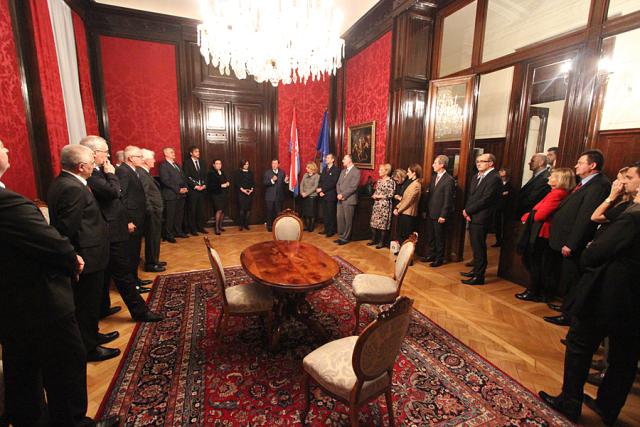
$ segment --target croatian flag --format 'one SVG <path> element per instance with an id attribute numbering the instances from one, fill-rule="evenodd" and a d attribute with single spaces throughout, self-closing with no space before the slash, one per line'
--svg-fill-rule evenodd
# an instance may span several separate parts
<path id="1" fill-rule="evenodd" d="M 295 106 L 294 106 L 289 146 L 290 158 L 289 183 L 289 190 L 293 192 L 296 197 L 299 195 L 299 189 L 298 181 L 300 170 L 300 165 L 299 150 L 298 137 Z"/>

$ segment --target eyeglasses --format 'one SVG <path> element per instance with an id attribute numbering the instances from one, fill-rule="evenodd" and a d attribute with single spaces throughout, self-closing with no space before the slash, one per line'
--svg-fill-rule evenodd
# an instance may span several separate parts
<path id="1" fill-rule="evenodd" d="M 476 163 L 488 163 L 492 161 L 489 160 L 476 160 Z"/>

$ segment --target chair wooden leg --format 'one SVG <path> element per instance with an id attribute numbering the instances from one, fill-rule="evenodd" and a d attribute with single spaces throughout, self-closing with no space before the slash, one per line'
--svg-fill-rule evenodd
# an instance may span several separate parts
<path id="1" fill-rule="evenodd" d="M 349 414 L 352 427 L 358 427 L 359 424 L 358 419 L 358 406 L 354 404 L 350 404 L 349 410 Z"/>
<path id="2" fill-rule="evenodd" d="M 353 332 L 353 335 L 357 335 L 359 325 L 360 317 L 360 308 L 361 304 L 360 302 L 356 302 L 355 309 L 355 324 Z"/>
<path id="3" fill-rule="evenodd" d="M 389 426 L 392 427 L 394 426 L 393 407 L 391 388 L 389 388 L 385 393 L 386 402 L 388 414 L 389 422 Z"/>
<path id="4" fill-rule="evenodd" d="M 304 406 L 301 412 L 300 419 L 301 423 L 304 425 L 306 424 L 306 420 L 310 407 L 310 377 L 308 373 L 304 371 L 303 382 L 303 388 L 305 396 L 305 401 Z"/>

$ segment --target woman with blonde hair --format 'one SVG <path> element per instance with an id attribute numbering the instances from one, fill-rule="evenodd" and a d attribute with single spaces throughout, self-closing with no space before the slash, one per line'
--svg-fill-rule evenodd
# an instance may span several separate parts
<path id="1" fill-rule="evenodd" d="M 562 255 L 550 248 L 549 243 L 550 228 L 553 216 L 563 199 L 567 197 L 576 185 L 575 172 L 569 168 L 557 168 L 552 171 L 548 179 L 548 184 L 551 188 L 550 192 L 528 212 L 523 215 L 521 221 L 526 225 L 517 250 L 522 254 L 524 264 L 530 274 L 531 279 L 529 288 L 524 292 L 516 294 L 516 298 L 527 301 L 542 301 L 547 302 L 554 295 Z"/>
<path id="2" fill-rule="evenodd" d="M 318 173 L 318 167 L 313 161 L 306 164 L 306 172 L 301 180 L 300 189 L 300 196 L 303 200 L 302 207 L 302 216 L 306 231 L 313 231 L 315 224 L 317 198 L 318 194 L 316 191 L 317 190 L 320 176 Z"/>
<path id="3" fill-rule="evenodd" d="M 391 204 L 395 191 L 396 184 L 390 177 L 392 167 L 389 163 L 380 165 L 378 170 L 379 174 L 379 178 L 376 184 L 376 189 L 372 196 L 374 203 L 370 222 L 370 226 L 372 230 L 372 240 L 366 244 L 370 246 L 375 245 L 379 249 L 385 246 L 391 223 L 392 204 Z"/>

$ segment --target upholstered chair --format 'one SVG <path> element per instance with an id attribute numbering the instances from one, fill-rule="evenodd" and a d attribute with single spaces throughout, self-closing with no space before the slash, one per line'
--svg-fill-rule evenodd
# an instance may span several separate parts
<path id="1" fill-rule="evenodd" d="M 374 274 L 359 274 L 355 276 L 352 285 L 354 295 L 356 300 L 355 311 L 355 319 L 354 334 L 356 334 L 359 326 L 360 306 L 366 304 L 380 305 L 393 303 L 399 295 L 403 280 L 414 255 L 418 234 L 414 232 L 402 245 L 396 259 L 393 277 Z"/>
<path id="2" fill-rule="evenodd" d="M 272 229 L 274 240 L 289 241 L 301 241 L 303 234 L 303 222 L 295 212 L 289 208 L 280 213 L 278 217 L 274 221 Z"/>
<path id="3" fill-rule="evenodd" d="M 222 310 L 216 328 L 216 333 L 218 338 L 222 337 L 222 332 L 226 325 L 227 318 L 230 316 L 247 316 L 262 315 L 266 317 L 266 324 L 268 336 L 267 341 L 270 341 L 272 331 L 274 299 L 270 290 L 266 287 L 260 284 L 253 282 L 245 285 L 227 286 L 224 270 L 218 252 L 212 247 L 208 238 L 204 237 L 207 252 L 216 280 L 222 302 Z"/>
<path id="4" fill-rule="evenodd" d="M 310 380 L 312 379 L 328 394 L 349 406 L 349 413 L 352 426 L 358 426 L 358 409 L 368 402 L 377 399 L 381 394 L 385 395 L 390 426 L 394 426 L 392 395 L 392 371 L 410 322 L 412 300 L 404 296 L 398 298 L 392 306 L 382 311 L 374 321 L 359 336 L 350 336 L 330 342 L 313 351 L 303 359 L 304 378 L 303 380 L 306 398 L 305 405 L 301 415 L 301 422 L 305 424 L 310 405 Z"/>

